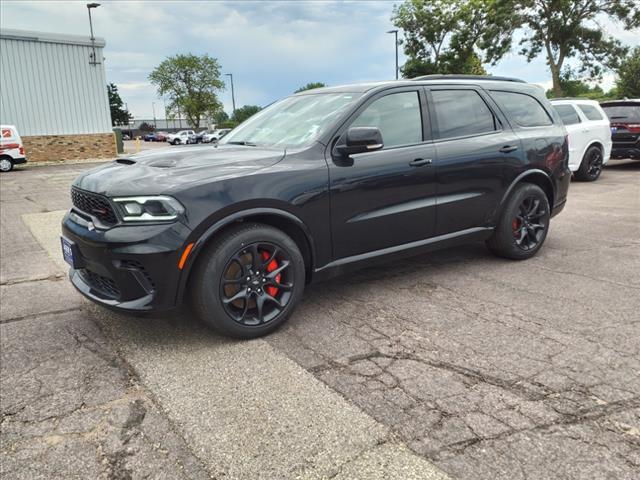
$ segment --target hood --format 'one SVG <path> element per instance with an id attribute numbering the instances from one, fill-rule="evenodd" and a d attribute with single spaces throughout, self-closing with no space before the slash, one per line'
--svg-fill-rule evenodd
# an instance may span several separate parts
<path id="1" fill-rule="evenodd" d="M 259 169 L 271 166 L 283 159 L 285 155 L 284 150 L 266 149 L 257 147 L 229 145 L 172 147 L 142 152 L 131 156 L 120 158 L 109 164 L 89 171 L 81 175 L 74 181 L 74 185 L 80 188 L 108 196 L 169 194 L 192 184 L 206 182 L 248 174 Z"/>

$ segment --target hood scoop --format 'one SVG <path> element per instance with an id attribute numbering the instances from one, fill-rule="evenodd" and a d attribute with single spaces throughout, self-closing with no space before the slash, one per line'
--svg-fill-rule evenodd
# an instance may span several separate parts
<path id="1" fill-rule="evenodd" d="M 131 165 L 136 163 L 136 161 L 132 159 L 124 158 L 118 158 L 115 162 L 120 164 Z"/>

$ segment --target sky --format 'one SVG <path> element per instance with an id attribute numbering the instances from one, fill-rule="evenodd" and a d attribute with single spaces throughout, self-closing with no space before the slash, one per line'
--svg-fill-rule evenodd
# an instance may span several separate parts
<path id="1" fill-rule="evenodd" d="M 107 80 L 117 85 L 122 98 L 135 118 L 152 118 L 154 101 L 157 118 L 161 118 L 164 108 L 147 76 L 167 56 L 181 53 L 208 54 L 218 59 L 224 73 L 233 73 L 236 107 L 249 104 L 264 106 L 291 93 L 305 83 L 318 81 L 333 85 L 395 78 L 395 49 L 393 35 L 385 33 L 394 27 L 390 19 L 397 0 L 359 1 L 324 0 L 306 1 L 102 1 L 100 7 L 92 11 L 95 36 L 105 38 L 106 44 L 104 52 Z M 0 27 L 90 36 L 86 1 L 28 1 L 0 0 Z M 485 65 L 490 74 L 513 76 L 548 87 L 552 84 L 543 56 L 530 63 L 513 52 L 495 66 Z M 605 20 L 601 25 L 613 36 L 631 46 L 640 45 L 640 31 L 626 31 L 619 25 Z M 226 111 L 232 111 L 230 86 L 219 94 Z M 600 85 L 606 90 L 613 85 L 613 75 L 607 74 Z M 400 65 L 405 61 L 400 46 Z"/>

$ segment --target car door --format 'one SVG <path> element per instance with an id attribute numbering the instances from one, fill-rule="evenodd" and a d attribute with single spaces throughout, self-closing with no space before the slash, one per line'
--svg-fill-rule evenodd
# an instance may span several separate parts
<path id="1" fill-rule="evenodd" d="M 584 153 L 588 145 L 596 141 L 603 145 L 605 161 L 607 160 L 610 154 L 611 135 L 610 122 L 604 111 L 599 106 L 594 104 L 578 103 L 577 105 L 578 109 L 586 121 L 584 124 L 587 128 Z"/>
<path id="2" fill-rule="evenodd" d="M 381 92 L 365 101 L 343 126 L 337 135 L 343 135 L 350 127 L 376 127 L 380 129 L 384 147 L 378 150 L 344 157 L 331 150 L 328 158 L 331 199 L 331 217 L 334 260 L 423 239 L 433 235 L 435 224 L 435 190 L 433 161 L 435 153 L 430 137 L 430 130 L 424 105 L 425 95 L 420 86 L 391 89 Z"/>
<path id="3" fill-rule="evenodd" d="M 589 137 L 588 125 L 583 121 L 587 120 L 576 110 L 574 105 L 568 104 L 554 104 L 554 107 L 560 116 L 569 136 L 569 165 L 572 170 L 576 170 L 579 168 Z"/>
<path id="4" fill-rule="evenodd" d="M 442 235 L 490 225 L 496 209 L 507 186 L 505 179 L 505 165 L 521 165 L 521 144 L 519 139 L 483 90 L 469 85 L 461 86 L 444 85 L 428 87 L 428 102 L 430 117 L 433 121 L 434 141 L 437 154 L 436 170 L 437 184 L 437 216 L 436 235 Z"/>

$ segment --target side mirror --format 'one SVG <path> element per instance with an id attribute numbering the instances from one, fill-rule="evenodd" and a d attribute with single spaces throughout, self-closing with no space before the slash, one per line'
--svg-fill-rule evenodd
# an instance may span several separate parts
<path id="1" fill-rule="evenodd" d="M 376 127 L 353 127 L 348 130 L 335 147 L 338 153 L 344 156 L 371 151 L 379 150 L 384 147 L 381 131 Z"/>

